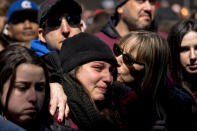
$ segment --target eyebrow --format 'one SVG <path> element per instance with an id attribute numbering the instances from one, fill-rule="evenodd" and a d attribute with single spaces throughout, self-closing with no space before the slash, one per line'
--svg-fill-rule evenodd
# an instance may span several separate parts
<path id="1" fill-rule="evenodd" d="M 15 81 L 16 85 L 17 83 L 22 84 L 27 84 L 27 85 L 31 83 L 32 82 L 22 81 Z M 45 84 L 47 82 L 44 81 L 40 81 L 42 82 L 36 82 L 36 84 Z"/>
<path id="2" fill-rule="evenodd" d="M 105 63 L 102 61 L 94 61 L 94 63 L 103 65 L 104 67 Z"/>

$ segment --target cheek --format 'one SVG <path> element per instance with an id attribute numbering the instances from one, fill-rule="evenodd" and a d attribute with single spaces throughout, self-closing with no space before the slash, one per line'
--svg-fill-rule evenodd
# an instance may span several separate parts
<path id="1" fill-rule="evenodd" d="M 122 73 L 125 74 L 129 73 L 129 69 L 124 63 L 119 67 L 118 68 L 118 73 Z"/>
<path id="2" fill-rule="evenodd" d="M 16 25 L 11 28 L 12 32 L 16 33 L 17 34 L 16 32 L 21 32 L 22 28 L 21 24 L 18 24 Z"/>
<path id="3" fill-rule="evenodd" d="M 10 96 L 8 104 L 8 108 L 9 110 L 18 109 L 18 107 L 19 107 L 23 106 L 21 104 L 25 101 L 22 101 L 23 97 L 20 97 Z M 18 106 L 19 105 L 21 106 Z"/>
<path id="4" fill-rule="evenodd" d="M 96 82 L 95 83 L 94 78 L 90 77 L 84 77 L 84 78 L 79 80 L 82 85 L 84 89 L 90 96 L 91 97 L 93 97 L 93 93 L 95 88 Z"/>
<path id="5" fill-rule="evenodd" d="M 90 93 L 94 88 L 97 82 L 98 80 L 99 82 L 99 78 L 96 76 L 98 75 L 96 75 L 90 71 L 86 70 L 85 72 L 81 71 L 80 74 L 78 71 L 77 78 L 86 90 Z"/>
<path id="6" fill-rule="evenodd" d="M 42 93 L 37 93 L 38 99 L 38 104 L 40 108 L 41 109 L 44 103 L 45 97 L 45 93 L 44 92 Z"/>
<path id="7" fill-rule="evenodd" d="M 39 27 L 37 24 L 33 23 L 32 25 L 33 29 L 37 31 Z"/>
<path id="8" fill-rule="evenodd" d="M 45 36 L 46 43 L 50 45 L 49 46 L 53 47 L 53 49 L 56 45 L 56 44 L 58 41 L 56 37 L 56 35 L 51 32 L 49 33 Z"/>
<path id="9" fill-rule="evenodd" d="M 88 76 L 84 77 L 84 76 L 79 79 L 79 80 L 83 86 L 89 90 L 91 87 L 92 89 L 92 87 L 96 82 L 97 78 L 96 78 L 93 76 Z"/>
<path id="10" fill-rule="evenodd" d="M 129 82 L 133 81 L 133 77 L 130 72 L 129 68 L 124 64 L 123 64 L 119 67 L 118 68 L 118 76 L 117 80 L 121 82 Z"/>
<path id="11" fill-rule="evenodd" d="M 187 62 L 188 60 L 187 54 L 185 53 L 181 53 L 180 56 L 180 62 L 183 67 Z"/>
<path id="12" fill-rule="evenodd" d="M 51 40 L 54 40 L 50 38 L 52 38 L 52 33 L 50 31 L 49 33 L 45 35 L 45 39 L 48 44 Z"/>
<path id="13" fill-rule="evenodd" d="M 8 111 L 14 113 L 14 114 L 21 110 L 22 109 L 24 104 L 25 104 L 25 100 L 24 96 L 20 95 L 18 95 L 13 91 L 9 98 L 8 103 Z"/>

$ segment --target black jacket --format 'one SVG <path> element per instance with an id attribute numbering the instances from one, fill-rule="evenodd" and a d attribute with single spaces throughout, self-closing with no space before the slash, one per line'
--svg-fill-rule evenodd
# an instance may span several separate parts
<path id="1" fill-rule="evenodd" d="M 192 101 L 190 96 L 178 89 L 174 87 L 169 87 L 161 94 L 160 98 L 162 98 L 159 104 L 163 105 L 162 106 L 163 112 L 165 112 L 165 114 L 166 118 L 161 118 L 166 122 L 165 126 L 167 130 L 168 131 L 191 131 L 192 123 L 191 109 Z M 155 125 L 155 121 L 160 119 L 154 116 L 153 108 L 147 103 L 143 100 L 143 101 L 140 100 L 140 96 L 138 99 L 133 99 L 132 95 L 131 94 L 127 94 L 126 96 L 121 99 L 121 114 L 123 123 L 122 127 L 122 131 L 130 131 L 128 130 L 137 131 L 151 131 L 151 128 Z"/>

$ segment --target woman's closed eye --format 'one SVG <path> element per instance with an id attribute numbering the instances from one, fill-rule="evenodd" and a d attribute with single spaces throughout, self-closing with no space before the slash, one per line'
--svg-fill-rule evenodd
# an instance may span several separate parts
<path id="1" fill-rule="evenodd" d="M 101 65 L 94 65 L 93 67 L 96 71 L 101 72 L 104 67 Z"/>
<path id="2" fill-rule="evenodd" d="M 20 90 L 20 91 L 24 91 L 30 88 L 31 87 L 31 83 L 25 82 L 21 83 L 17 82 L 19 83 L 16 83 L 14 87 Z M 35 90 L 39 91 L 43 91 L 45 88 L 45 83 L 43 82 L 39 82 L 41 83 L 36 83 L 35 86 Z"/>
<path id="3" fill-rule="evenodd" d="M 30 86 L 30 83 L 24 82 L 16 82 L 14 86 L 16 88 L 22 91 L 23 91 L 27 90 Z"/>

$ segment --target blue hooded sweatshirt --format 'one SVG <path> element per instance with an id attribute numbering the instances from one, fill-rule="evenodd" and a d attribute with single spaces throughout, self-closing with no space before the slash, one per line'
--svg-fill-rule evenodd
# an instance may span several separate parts
<path id="1" fill-rule="evenodd" d="M 34 51 L 37 55 L 41 56 L 45 54 L 50 52 L 51 50 L 48 48 L 47 47 L 46 43 L 44 43 L 40 40 L 32 40 L 30 43 L 30 49 Z"/>

